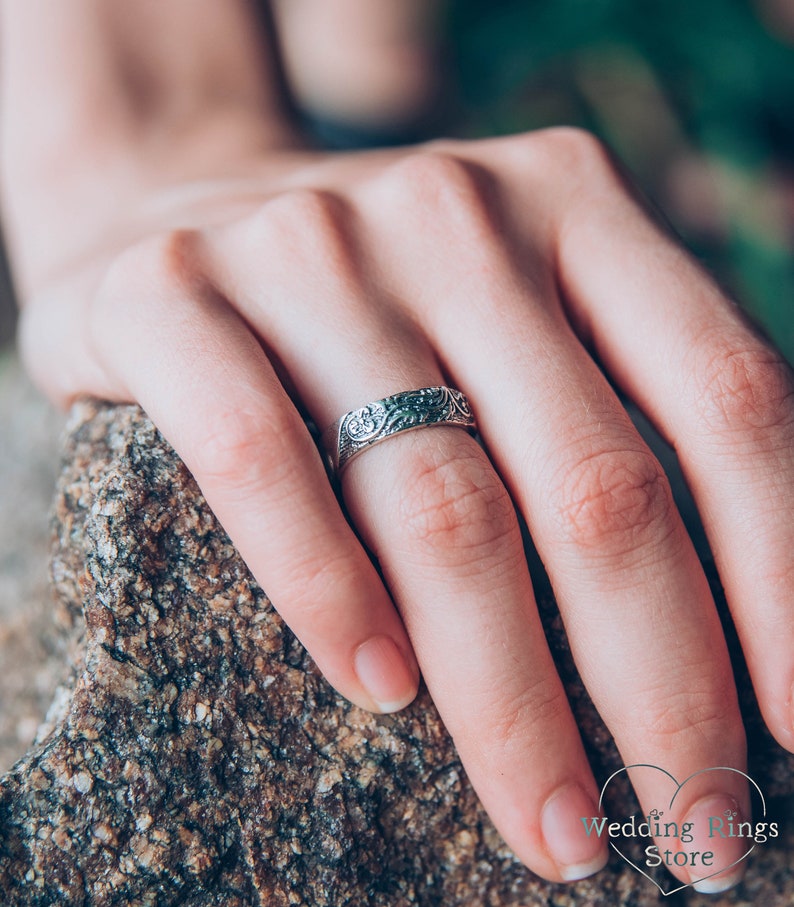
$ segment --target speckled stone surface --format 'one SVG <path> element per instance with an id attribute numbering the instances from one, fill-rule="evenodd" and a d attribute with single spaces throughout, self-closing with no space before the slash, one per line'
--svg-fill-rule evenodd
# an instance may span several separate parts
<path id="1" fill-rule="evenodd" d="M 188 905 L 194 907 L 373 905 L 377 907 L 479 905 L 490 907 L 682 904 L 789 905 L 794 902 L 794 882 L 788 868 L 794 842 L 790 808 L 792 759 L 771 743 L 750 716 L 753 770 L 786 837 L 753 853 L 746 881 L 734 892 L 716 900 L 685 892 L 665 901 L 650 883 L 617 859 L 596 878 L 569 887 L 544 883 L 519 864 L 498 837 L 477 801 L 427 694 L 398 716 L 376 717 L 348 705 L 326 684 L 248 573 L 182 464 L 138 408 L 80 404 L 72 415 L 56 504 L 53 570 L 61 626 L 67 627 L 72 674 L 58 694 L 32 748 L 0 782 L 0 904 L 5 905 Z M 572 670 L 551 602 L 545 602 L 547 625 L 597 774 L 603 780 L 620 763 Z"/>

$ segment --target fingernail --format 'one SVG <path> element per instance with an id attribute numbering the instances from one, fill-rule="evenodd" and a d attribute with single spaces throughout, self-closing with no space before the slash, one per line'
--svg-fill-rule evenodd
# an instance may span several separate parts
<path id="1" fill-rule="evenodd" d="M 694 882 L 693 887 L 699 893 L 714 894 L 724 892 L 735 886 L 743 877 L 746 866 L 744 861 L 734 866 L 730 865 L 742 858 L 753 845 L 752 837 L 743 836 L 740 825 L 744 821 L 737 801 L 729 795 L 709 795 L 701 799 L 689 810 L 685 822 L 690 824 L 693 840 L 688 846 L 689 850 L 700 848 L 701 854 L 710 852 L 714 855 L 712 865 L 715 871 L 721 866 L 726 867 L 724 871 L 707 878 L 702 878 Z M 704 866 L 697 872 L 690 871 L 690 878 L 697 879 L 698 875 L 708 875 L 708 868 Z"/>
<path id="2" fill-rule="evenodd" d="M 564 881 L 572 881 L 582 879 L 599 871 L 605 866 L 608 856 L 606 845 L 596 830 L 598 826 L 594 824 L 599 814 L 592 799 L 586 795 L 580 786 L 574 783 L 559 788 L 546 803 L 541 814 L 541 829 L 550 855 L 554 860 Z"/>
<path id="3" fill-rule="evenodd" d="M 416 697 L 417 685 L 415 678 L 399 648 L 391 638 L 380 634 L 371 638 L 359 646 L 354 655 L 354 669 L 362 685 L 381 713 L 389 713 L 398 711 L 407 705 Z"/>

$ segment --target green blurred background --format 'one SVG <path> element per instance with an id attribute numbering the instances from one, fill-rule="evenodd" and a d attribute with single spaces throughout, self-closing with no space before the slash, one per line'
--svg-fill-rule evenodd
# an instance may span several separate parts
<path id="1" fill-rule="evenodd" d="M 563 123 L 580 125 L 597 133 L 615 150 L 690 247 L 769 332 L 794 363 L 794 2 L 790 0 L 547 0 L 451 0 L 447 16 L 450 55 L 455 64 L 459 98 L 456 132 L 470 136 L 508 133 Z"/>

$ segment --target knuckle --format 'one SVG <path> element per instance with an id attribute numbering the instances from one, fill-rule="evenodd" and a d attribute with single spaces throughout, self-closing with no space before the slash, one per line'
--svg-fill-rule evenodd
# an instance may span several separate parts
<path id="1" fill-rule="evenodd" d="M 600 174 L 614 174 L 614 161 L 608 149 L 600 139 L 586 130 L 570 126 L 555 126 L 527 134 L 525 140 L 532 143 L 532 149 L 544 155 L 554 170 L 563 172 L 569 176 L 585 176 L 591 178 Z"/>
<path id="2" fill-rule="evenodd" d="M 249 228 L 251 232 L 253 245 L 261 249 L 260 241 L 262 237 L 269 242 L 281 240 L 286 244 L 327 241 L 329 237 L 337 237 L 342 231 L 345 205 L 341 197 L 328 190 L 311 187 L 300 187 L 286 190 L 270 198 L 254 213 L 249 216 Z"/>
<path id="3" fill-rule="evenodd" d="M 638 730 L 644 742 L 652 742 L 664 751 L 691 748 L 693 740 L 712 741 L 719 738 L 726 746 L 732 743 L 741 748 L 743 737 L 740 720 L 733 705 L 733 701 L 724 690 L 711 689 L 698 692 L 692 689 L 678 695 L 672 694 L 669 689 L 660 692 L 657 700 L 644 701 L 639 718 L 636 712 L 632 718 L 631 733 L 636 734 Z"/>
<path id="4" fill-rule="evenodd" d="M 236 489 L 243 493 L 260 490 L 264 487 L 275 488 L 291 473 L 296 458 L 295 451 L 300 448 L 300 440 L 288 422 L 276 414 L 248 411 L 238 408 L 231 408 L 215 415 L 202 426 L 198 438 L 193 439 L 192 454 L 193 469 L 200 481 L 211 483 L 214 487 L 226 492 Z"/>
<path id="5" fill-rule="evenodd" d="M 786 426 L 794 429 L 794 384 L 789 367 L 776 352 L 760 344 L 722 350 L 707 362 L 701 373 L 696 397 L 701 425 L 720 436 L 764 432 Z"/>
<path id="6" fill-rule="evenodd" d="M 516 515 L 508 493 L 492 468 L 479 456 L 472 454 L 450 459 L 441 456 L 440 451 L 432 450 L 416 456 L 406 486 L 407 490 L 400 503 L 400 524 L 402 533 L 410 543 L 428 552 L 435 558 L 465 562 L 476 550 L 482 557 L 487 552 L 500 552 L 516 537 L 518 530 Z"/>
<path id="7" fill-rule="evenodd" d="M 555 677 L 551 678 L 538 678 L 534 684 L 526 687 L 509 699 L 488 710 L 488 746 L 505 750 L 517 747 L 525 748 L 527 739 L 534 737 L 539 733 L 544 734 L 548 733 L 548 729 L 558 727 L 569 708 L 569 704 L 563 689 Z"/>
<path id="8" fill-rule="evenodd" d="M 199 231 L 178 229 L 160 233 L 128 247 L 109 261 L 100 280 L 87 296 L 84 341 L 94 363 L 102 367 L 101 385 L 115 388 L 114 393 L 123 398 L 131 396 L 121 375 L 125 369 L 119 369 L 118 361 L 127 361 L 133 343 L 152 345 L 152 323 L 163 328 L 163 318 L 173 312 L 173 300 L 193 300 L 203 291 L 205 281 L 200 246 L 203 240 Z"/>
<path id="9" fill-rule="evenodd" d="M 408 154 L 387 171 L 396 198 L 407 201 L 416 216 L 422 216 L 429 224 L 459 237 L 473 235 L 482 240 L 494 233 L 494 207 L 489 177 L 484 168 L 447 150 L 435 150 L 428 148 Z"/>
<path id="10" fill-rule="evenodd" d="M 305 544 L 300 552 L 285 552 L 280 575 L 280 586 L 289 594 L 289 605 L 294 613 L 299 613 L 302 624 L 314 628 L 313 632 L 320 632 L 326 629 L 328 620 L 334 628 L 339 626 L 339 607 L 347 601 L 346 597 L 352 590 L 359 591 L 362 584 L 361 573 L 355 562 L 346 551 L 340 551 L 336 555 L 325 552 L 320 558 L 310 544 Z"/>
<path id="11" fill-rule="evenodd" d="M 673 529 L 674 502 L 668 480 L 660 465 L 649 452 L 634 451 L 601 451 L 581 460 L 572 468 L 568 468 L 560 481 L 553 483 L 552 500 L 556 501 L 556 514 L 563 539 L 580 549 L 597 550 L 606 556 L 624 557 L 651 542 L 658 543 L 669 536 Z"/>
<path id="12" fill-rule="evenodd" d="M 437 148 L 425 148 L 411 152 L 400 159 L 391 167 L 391 173 L 399 179 L 401 189 L 408 186 L 418 190 L 441 191 L 448 189 L 465 194 L 472 189 L 474 168 L 466 161 L 450 150 Z"/>
<path id="13" fill-rule="evenodd" d="M 131 291 L 142 292 L 145 297 L 161 297 L 176 293 L 193 292 L 196 286 L 204 278 L 201 265 L 202 257 L 200 249 L 202 237 L 199 231 L 187 229 L 175 229 L 160 233 L 130 247 L 118 255 L 109 265 L 102 286 L 100 297 L 112 300 L 119 298 L 129 298 Z"/>
<path id="14" fill-rule="evenodd" d="M 315 272 L 325 277 L 332 276 L 339 280 L 358 283 L 357 257 L 350 226 L 350 211 L 348 203 L 339 194 L 322 188 L 301 187 L 287 190 L 268 200 L 257 212 L 250 216 L 247 226 L 247 245 L 253 261 L 261 260 L 262 248 L 274 250 L 271 260 L 276 267 L 280 264 L 294 268 L 296 254 L 301 255 L 304 263 L 311 263 Z"/>
<path id="15" fill-rule="evenodd" d="M 339 226 L 345 203 L 338 194 L 328 189 L 308 186 L 288 189 L 275 195 L 262 206 L 257 214 L 252 216 L 256 219 L 258 214 L 264 215 L 264 222 L 268 224 L 275 223 L 279 228 L 298 233 L 313 229 L 331 232 Z"/>

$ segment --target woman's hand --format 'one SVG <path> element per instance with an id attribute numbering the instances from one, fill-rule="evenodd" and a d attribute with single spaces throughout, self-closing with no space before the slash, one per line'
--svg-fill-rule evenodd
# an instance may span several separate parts
<path id="1" fill-rule="evenodd" d="M 520 858 L 549 880 L 574 879 L 598 870 L 606 858 L 606 840 L 587 834 L 580 819 L 597 815 L 598 791 L 540 625 L 514 507 L 520 510 L 549 572 L 579 670 L 626 763 L 653 762 L 682 780 L 702 768 L 745 765 L 745 740 L 723 635 L 702 569 L 673 502 L 667 481 L 603 374 L 636 401 L 677 450 L 704 521 L 767 723 L 782 745 L 794 750 L 792 578 L 794 569 L 794 386 L 789 369 L 713 283 L 644 211 L 601 146 L 584 132 L 559 130 L 474 143 L 439 143 L 409 150 L 335 156 L 301 151 L 279 116 L 241 3 L 208 4 L 199 18 L 190 0 L 160 5 L 76 0 L 67 8 L 33 0 L 3 6 L 4 205 L 23 305 L 21 342 L 30 370 L 50 395 L 65 404 L 81 393 L 142 404 L 181 455 L 259 582 L 338 691 L 365 708 L 391 712 L 414 698 L 420 669 L 486 809 Z M 484 446 L 457 427 L 436 427 L 396 436 L 356 457 L 342 475 L 341 491 L 352 527 L 343 515 L 303 416 L 324 428 L 346 412 L 392 393 L 439 384 L 460 388 L 471 401 Z M 724 868 L 744 852 L 742 839 L 703 839 L 707 817 L 731 808 L 748 816 L 749 796 L 737 773 L 708 773 L 686 785 L 675 816 L 695 821 L 695 842 Z M 658 773 L 631 776 L 645 810 L 668 807 L 669 790 L 658 788 Z M 727 887 L 736 877 L 732 869 L 704 886 Z"/>
<path id="2" fill-rule="evenodd" d="M 139 401 L 179 452 L 258 580 L 334 686 L 364 708 L 391 712 L 414 698 L 420 668 L 479 795 L 504 836 L 522 859 L 548 879 L 571 879 L 595 871 L 605 860 L 604 842 L 584 834 L 579 817 L 596 815 L 598 793 L 538 618 L 514 508 L 520 509 L 551 577 L 580 672 L 626 763 L 655 762 L 680 779 L 709 766 L 744 767 L 744 736 L 723 635 L 704 574 L 671 497 L 668 482 L 592 357 L 650 416 L 678 451 L 705 522 L 767 722 L 782 744 L 792 749 L 791 683 L 794 677 L 790 579 L 794 568 L 794 402 L 790 371 L 684 252 L 647 217 L 596 140 L 578 131 L 557 130 L 477 143 L 440 143 L 406 151 L 335 156 L 290 152 L 239 167 L 237 177 L 171 186 L 146 194 L 113 225 L 98 224 L 97 245 L 37 287 L 23 310 L 22 347 L 33 374 L 52 396 L 65 402 L 80 394 Z M 393 392 L 445 383 L 464 390 L 472 404 L 485 447 L 458 428 L 438 427 L 394 437 L 357 457 L 342 474 L 341 492 L 362 546 L 340 509 L 302 415 L 325 427 L 345 412 Z M 747 791 L 728 776 L 718 791 L 707 775 L 686 803 L 706 815 L 737 804 L 747 814 Z M 638 794 L 648 810 L 666 801 L 653 778 L 637 777 Z M 122 243 L 105 242 L 111 228 L 130 231 Z"/>

